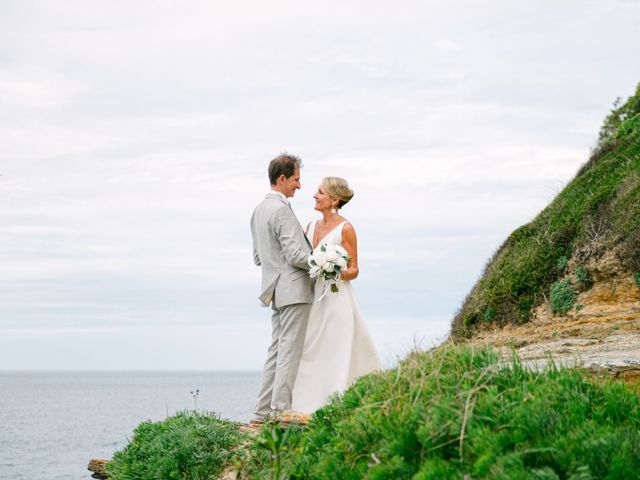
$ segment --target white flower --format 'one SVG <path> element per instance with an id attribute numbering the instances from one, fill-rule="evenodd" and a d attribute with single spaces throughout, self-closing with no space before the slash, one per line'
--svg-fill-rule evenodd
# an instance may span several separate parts
<path id="1" fill-rule="evenodd" d="M 316 248 L 308 260 L 308 262 L 311 268 L 309 274 L 311 278 L 320 277 L 331 285 L 331 292 L 338 292 L 337 282 L 339 279 L 339 274 L 341 270 L 347 267 L 349 259 L 350 258 L 346 249 L 338 245 L 325 243 Z"/>
<path id="2" fill-rule="evenodd" d="M 338 252 L 333 249 L 331 250 L 327 250 L 326 255 L 327 260 L 330 262 L 336 263 L 342 257 Z"/>
<path id="3" fill-rule="evenodd" d="M 327 260 L 327 256 L 325 252 L 319 251 L 313 254 L 313 258 L 317 266 L 322 267 L 326 264 Z"/>

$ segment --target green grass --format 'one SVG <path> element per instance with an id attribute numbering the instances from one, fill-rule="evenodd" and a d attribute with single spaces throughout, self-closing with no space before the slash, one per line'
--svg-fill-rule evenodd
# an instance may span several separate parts
<path id="1" fill-rule="evenodd" d="M 575 270 L 575 274 L 578 281 L 583 288 L 590 288 L 593 284 L 593 280 L 590 275 L 588 271 L 582 266 L 578 266 Z"/>
<path id="2" fill-rule="evenodd" d="M 559 274 L 563 273 L 566 269 L 569 261 L 569 257 L 562 255 L 558 260 L 556 264 L 556 267 Z"/>
<path id="3" fill-rule="evenodd" d="M 133 439 L 124 449 L 117 452 L 108 467 L 111 480 L 206 480 L 214 480 L 229 461 L 233 450 L 244 437 L 238 430 L 237 424 L 219 419 L 215 414 L 185 411 L 159 422 L 144 421 L 135 429 Z"/>
<path id="4" fill-rule="evenodd" d="M 484 321 L 488 323 L 492 322 L 496 315 L 496 311 L 493 307 L 489 306 L 486 310 L 484 314 Z"/>
<path id="5" fill-rule="evenodd" d="M 640 113 L 640 83 L 636 89 L 635 95 L 631 97 L 623 104 L 620 97 L 614 103 L 614 107 L 610 113 L 605 119 L 599 133 L 598 142 L 598 146 L 601 147 L 607 143 L 616 133 L 623 122 L 628 119 Z"/>
<path id="6" fill-rule="evenodd" d="M 306 429 L 283 429 L 275 425 L 264 426 L 260 437 L 248 446 L 242 456 L 242 478 L 267 479 L 380 479 L 444 480 L 449 479 L 638 479 L 640 470 L 640 401 L 635 390 L 615 381 L 590 379 L 578 370 L 550 367 L 539 373 L 528 371 L 516 360 L 503 366 L 492 351 L 448 346 L 427 352 L 412 354 L 394 369 L 362 378 L 340 398 L 315 413 Z"/>
<path id="7" fill-rule="evenodd" d="M 635 108 L 640 104 L 640 84 L 637 91 L 609 120 L 607 134 L 602 136 L 602 142 L 576 176 L 558 196 L 530 223 L 515 230 L 498 250 L 486 266 L 482 276 L 468 295 L 452 323 L 452 337 L 459 338 L 472 336 L 475 330 L 488 323 L 500 324 L 528 322 L 533 308 L 543 303 L 553 284 L 564 277 L 569 258 L 577 251 L 589 251 L 588 246 L 610 249 L 617 246 L 622 253 L 621 258 L 630 271 L 640 271 L 640 116 Z M 493 315 L 487 315 L 488 309 L 492 309 Z"/>

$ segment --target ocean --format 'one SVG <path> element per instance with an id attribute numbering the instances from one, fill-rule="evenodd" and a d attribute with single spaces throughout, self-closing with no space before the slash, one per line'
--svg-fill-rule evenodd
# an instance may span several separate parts
<path id="1" fill-rule="evenodd" d="M 160 420 L 181 410 L 194 409 L 216 412 L 229 419 L 247 421 L 251 416 L 260 380 L 260 372 L 6 372 L 0 372 L 0 480 L 88 480 L 92 476 L 86 468 L 90 458 L 111 458 L 113 453 L 126 445 L 135 427 L 144 420 Z M 199 390 L 196 401 L 190 392 Z"/>

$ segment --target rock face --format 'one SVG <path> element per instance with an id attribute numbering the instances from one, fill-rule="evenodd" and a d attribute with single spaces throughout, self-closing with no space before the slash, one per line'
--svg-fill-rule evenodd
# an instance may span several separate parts
<path id="1" fill-rule="evenodd" d="M 541 368 L 551 359 L 558 364 L 586 368 L 593 372 L 607 372 L 616 377 L 631 381 L 640 381 L 640 291 L 633 275 L 623 271 L 610 255 L 604 255 L 600 262 L 590 265 L 596 280 L 592 287 L 579 293 L 576 302 L 577 307 L 564 314 L 553 314 L 547 302 L 534 310 L 532 319 L 528 324 L 481 331 L 469 343 L 490 346 L 499 349 L 506 359 L 515 350 L 522 360 L 530 366 Z"/>

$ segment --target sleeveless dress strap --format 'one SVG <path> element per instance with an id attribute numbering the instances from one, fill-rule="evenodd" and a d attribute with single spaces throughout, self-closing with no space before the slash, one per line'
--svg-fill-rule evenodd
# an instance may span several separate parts
<path id="1" fill-rule="evenodd" d="M 315 230 L 317 223 L 317 221 L 311 220 L 313 221 L 309 222 L 306 234 L 307 238 L 309 242 L 313 249 L 313 241 Z"/>

